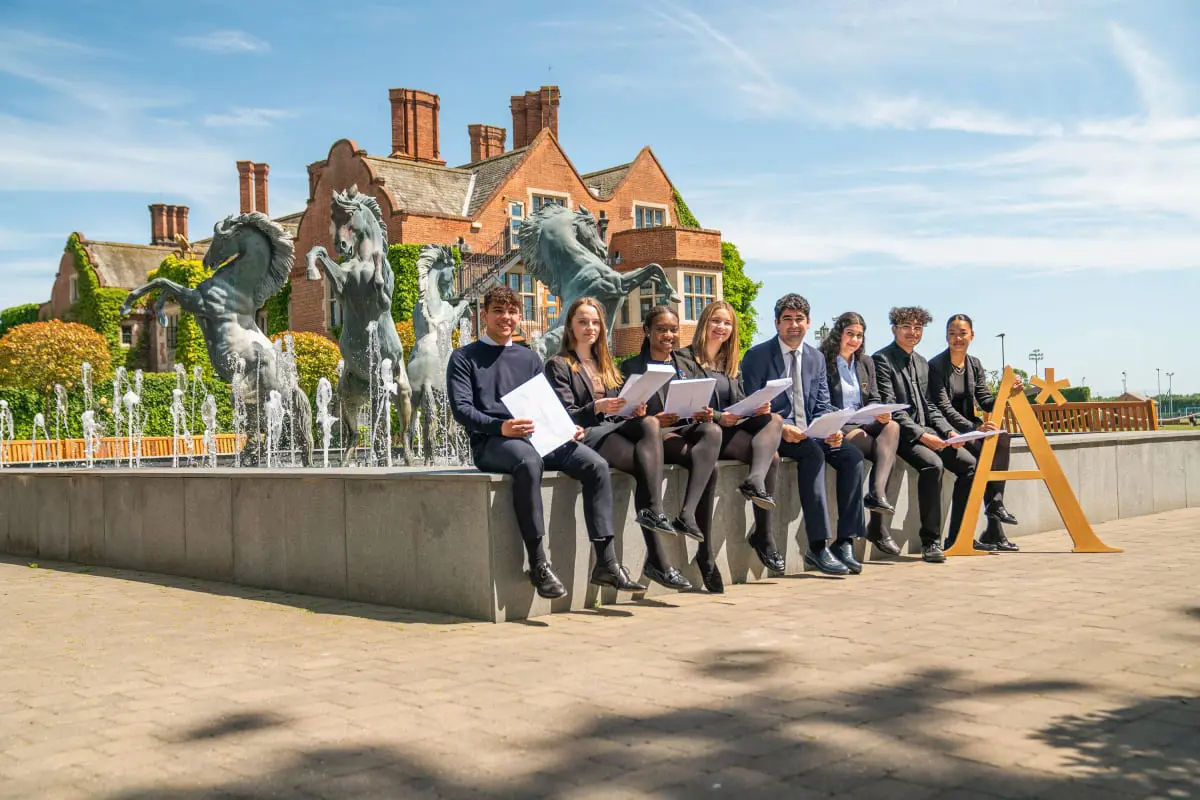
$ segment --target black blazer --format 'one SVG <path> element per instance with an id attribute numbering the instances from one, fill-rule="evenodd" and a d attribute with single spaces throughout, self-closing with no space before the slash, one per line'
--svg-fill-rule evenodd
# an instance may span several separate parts
<path id="1" fill-rule="evenodd" d="M 854 360 L 863 406 L 881 402 L 876 375 L 876 368 L 873 358 L 863 353 L 859 353 Z M 831 405 L 838 409 L 844 408 L 841 385 L 841 376 L 838 370 L 835 358 L 832 362 L 827 359 L 827 379 L 829 388 Z"/>
<path id="2" fill-rule="evenodd" d="M 954 434 L 954 429 L 933 402 L 925 400 L 927 426 L 921 426 L 913 416 L 919 398 L 929 398 L 929 365 L 925 358 L 914 352 L 911 356 L 894 342 L 872 355 L 876 369 L 876 376 L 881 402 L 909 404 L 913 409 L 895 412 L 892 417 L 899 423 L 902 443 L 909 444 L 915 442 L 926 433 L 932 433 L 945 438 Z M 916 377 L 914 382 L 907 368 L 911 357 Z"/>
<path id="3" fill-rule="evenodd" d="M 611 419 L 610 415 L 598 414 L 595 409 L 596 399 L 616 397 L 619 393 L 619 388 L 606 388 L 604 394 L 597 398 L 591 382 L 574 357 L 559 354 L 554 356 L 545 363 L 544 374 L 574 422 L 584 429 L 594 427 Z"/>
<path id="4" fill-rule="evenodd" d="M 966 392 L 956 403 L 951 394 L 950 380 L 953 369 L 948 348 L 929 361 L 930 399 L 938 408 L 952 426 L 959 431 L 966 432 L 977 429 L 983 421 L 976 413 L 976 406 L 989 413 L 995 406 L 995 396 L 987 386 L 986 373 L 979 359 L 968 354 L 965 363 L 964 381 Z"/>
<path id="5" fill-rule="evenodd" d="M 689 345 L 674 352 L 675 360 L 684 378 L 692 379 L 713 378 L 716 371 L 702 366 L 696 358 L 693 347 Z M 736 403 L 745 398 L 745 394 L 740 379 L 734 379 L 730 381 L 732 385 L 732 402 Z M 710 401 L 710 407 L 715 411 L 724 411 L 714 387 L 713 395 Z"/>
<path id="6" fill-rule="evenodd" d="M 639 354 L 630 357 L 621 363 L 620 370 L 626 379 L 633 375 L 645 373 L 650 362 L 648 345 L 644 344 Z M 647 414 L 652 416 L 663 412 L 669 380 L 647 402 Z M 677 349 L 672 352 L 671 364 L 675 367 L 676 377 L 682 378 L 687 377 L 679 356 L 680 351 Z"/>

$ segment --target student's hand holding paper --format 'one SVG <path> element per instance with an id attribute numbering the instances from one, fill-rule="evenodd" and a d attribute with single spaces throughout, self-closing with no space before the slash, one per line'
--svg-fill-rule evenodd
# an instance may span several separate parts
<path id="1" fill-rule="evenodd" d="M 693 419 L 699 422 L 712 422 L 714 415 L 713 409 L 706 407 L 696 411 L 693 415 Z"/>
<path id="2" fill-rule="evenodd" d="M 723 412 L 717 419 L 718 424 L 723 427 L 733 427 L 740 423 L 744 418 L 740 416 L 729 412 Z"/>
<path id="3" fill-rule="evenodd" d="M 994 431 L 999 430 L 999 425 L 994 421 L 989 419 L 983 423 L 977 429 L 984 432 Z"/>
<path id="4" fill-rule="evenodd" d="M 771 402 L 767 402 L 755 409 L 753 416 L 758 416 L 767 414 L 771 413 Z"/>
<path id="5" fill-rule="evenodd" d="M 645 403 L 643 403 L 635 407 L 631 413 L 631 417 L 644 417 L 647 413 L 647 407 Z"/>
<path id="6" fill-rule="evenodd" d="M 602 398 L 594 401 L 594 408 L 597 413 L 610 414 L 614 414 L 620 412 L 628 402 L 623 398 L 617 397 L 615 398 Z"/>
<path id="7" fill-rule="evenodd" d="M 586 433 L 584 428 L 580 426 L 576 426 L 576 431 L 572 441 L 578 441 L 582 440 Z"/>
<path id="8" fill-rule="evenodd" d="M 669 414 L 664 412 L 655 415 L 662 427 L 670 427 L 676 424 L 679 418 L 677 414 Z"/>
<path id="9" fill-rule="evenodd" d="M 785 423 L 782 433 L 782 438 L 784 442 L 795 443 L 803 440 L 808 437 L 803 430 L 796 426 Z"/>
<path id="10" fill-rule="evenodd" d="M 526 419 L 511 419 L 503 421 L 501 432 L 503 436 L 511 438 L 524 438 L 533 434 L 534 430 L 534 424 L 532 420 Z"/>
<path id="11" fill-rule="evenodd" d="M 843 433 L 839 431 L 825 438 L 825 442 L 832 448 L 839 448 L 843 441 Z"/>
<path id="12" fill-rule="evenodd" d="M 880 414 L 874 419 L 878 422 L 882 424 L 886 424 L 892 421 L 892 414 Z"/>

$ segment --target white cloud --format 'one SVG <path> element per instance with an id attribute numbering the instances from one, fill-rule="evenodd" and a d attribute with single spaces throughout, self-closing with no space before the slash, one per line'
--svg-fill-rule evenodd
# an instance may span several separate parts
<path id="1" fill-rule="evenodd" d="M 270 44 L 243 31 L 235 30 L 219 30 L 207 34 L 194 36 L 182 37 L 178 40 L 182 45 L 207 52 L 221 54 L 241 54 L 266 52 L 270 50 Z"/>
<path id="2" fill-rule="evenodd" d="M 239 108 L 231 109 L 227 114 L 210 114 L 203 117 L 203 124 L 210 127 L 264 127 L 270 125 L 274 121 L 295 116 L 294 112 L 282 109 L 260 108 Z"/>
<path id="3" fill-rule="evenodd" d="M 1126 67 L 1135 83 L 1149 115 L 1153 117 L 1180 115 L 1184 107 L 1185 94 L 1169 67 L 1133 32 L 1115 23 L 1109 23 L 1116 54 Z"/>

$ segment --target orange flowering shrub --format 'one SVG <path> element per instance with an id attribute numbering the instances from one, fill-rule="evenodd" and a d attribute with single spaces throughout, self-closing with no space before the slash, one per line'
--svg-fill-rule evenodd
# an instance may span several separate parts
<path id="1" fill-rule="evenodd" d="M 80 382 L 82 364 L 86 361 L 92 365 L 94 382 L 98 383 L 110 379 L 113 371 L 112 358 L 105 337 L 92 328 L 82 324 L 55 320 L 17 325 L 0 339 L 0 386 L 29 389 L 40 392 L 51 392 L 56 382 L 70 390 Z"/>
<path id="2" fill-rule="evenodd" d="M 272 341 L 279 341 L 289 335 L 293 337 L 300 388 L 306 393 L 311 401 L 315 396 L 315 389 L 320 377 L 326 377 L 335 388 L 337 384 L 337 364 L 341 357 L 338 345 L 325 336 L 316 333 L 284 331 L 271 336 Z"/>

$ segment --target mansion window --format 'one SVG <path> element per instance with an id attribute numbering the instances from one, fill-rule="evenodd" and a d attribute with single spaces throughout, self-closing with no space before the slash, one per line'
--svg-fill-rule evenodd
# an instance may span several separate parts
<path id="1" fill-rule="evenodd" d="M 543 207 L 550 205 L 566 206 L 567 197 L 535 194 L 532 197 L 533 213 L 540 211 Z"/>
<path id="2" fill-rule="evenodd" d="M 131 347 L 133 342 L 133 329 L 132 325 L 123 325 L 121 328 L 121 347 Z"/>
<path id="3" fill-rule="evenodd" d="M 561 312 L 561 303 L 558 297 L 547 293 L 546 300 L 546 316 L 548 320 L 556 320 L 559 316 Z"/>
<path id="4" fill-rule="evenodd" d="M 524 273 L 510 272 L 505 277 L 508 287 L 521 297 L 523 318 L 527 321 L 535 320 L 536 300 L 536 293 L 532 276 Z"/>
<path id="5" fill-rule="evenodd" d="M 714 278 L 710 275 L 687 274 L 683 275 L 684 319 L 688 321 L 697 321 L 703 308 L 716 299 L 714 292 Z"/>
<path id="6" fill-rule="evenodd" d="M 635 206 L 635 228 L 641 229 L 642 228 L 661 227 L 665 225 L 665 210 L 661 208 L 656 208 L 645 206 Z"/>
<path id="7" fill-rule="evenodd" d="M 324 301 L 326 310 L 327 324 L 327 328 L 340 327 L 343 323 L 343 316 L 340 304 L 336 298 L 331 280 L 324 280 Z"/>
<path id="8" fill-rule="evenodd" d="M 179 318 L 178 315 L 167 315 L 166 320 L 165 333 L 166 343 L 169 353 L 173 354 L 177 347 L 178 323 Z M 168 360 L 173 360 L 173 356 Z"/>
<path id="9" fill-rule="evenodd" d="M 668 297 L 666 293 L 657 289 L 656 287 L 642 287 L 639 291 L 639 304 L 640 318 L 643 322 L 647 317 L 649 312 L 654 306 L 663 305 L 669 306 Z"/>
<path id="10" fill-rule="evenodd" d="M 69 300 L 72 304 L 79 300 L 78 280 L 78 275 L 69 275 Z"/>
<path id="11" fill-rule="evenodd" d="M 515 201 L 509 202 L 509 219 L 508 250 L 519 248 L 519 242 L 518 233 L 525 217 L 525 207 L 523 202 Z"/>

